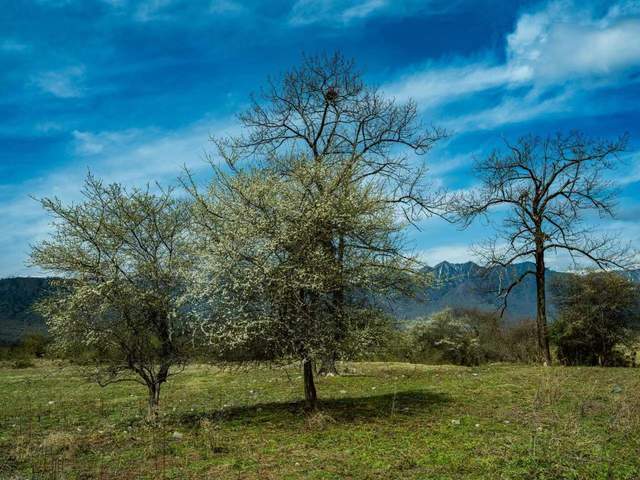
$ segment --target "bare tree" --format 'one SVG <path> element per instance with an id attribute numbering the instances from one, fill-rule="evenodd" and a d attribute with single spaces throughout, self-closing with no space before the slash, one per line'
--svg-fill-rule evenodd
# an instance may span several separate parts
<path id="1" fill-rule="evenodd" d="M 443 196 L 428 187 L 421 155 L 430 150 L 434 143 L 445 136 L 445 132 L 436 128 L 425 128 L 419 120 L 416 105 L 413 101 L 398 103 L 375 89 L 365 85 L 353 62 L 336 53 L 331 55 L 304 57 L 301 66 L 293 69 L 277 80 L 270 80 L 260 94 L 252 97 L 252 106 L 238 117 L 246 133 L 238 137 L 214 139 L 222 156 L 235 169 L 243 160 L 268 166 L 284 177 L 291 176 L 290 163 L 279 161 L 293 154 L 330 168 L 342 177 L 338 183 L 345 189 L 366 183 L 374 183 L 385 192 L 385 202 L 399 210 L 409 222 L 414 223 L 422 215 L 436 212 L 442 206 Z M 345 238 L 337 229 L 319 240 L 340 264 L 344 261 Z M 346 297 L 345 289 L 339 286 L 333 294 L 334 320 L 339 322 Z M 333 174 L 330 182 L 318 177 L 314 190 L 317 197 L 334 194 L 329 189 L 336 182 Z M 323 370 L 328 373 L 335 372 L 335 354 L 323 362 Z"/>
<path id="2" fill-rule="evenodd" d="M 626 135 L 612 141 L 601 141 L 590 139 L 579 133 L 573 132 L 566 135 L 559 134 L 545 138 L 530 136 L 523 137 L 514 145 L 507 143 L 504 152 L 495 151 L 488 157 L 477 162 L 475 168 L 482 185 L 471 193 L 460 195 L 454 203 L 461 220 L 467 224 L 493 207 L 509 207 L 496 237 L 476 250 L 487 267 L 504 267 L 519 261 L 534 259 L 535 269 L 527 269 L 499 293 L 503 300 L 502 312 L 506 308 L 508 296 L 513 289 L 529 275 L 535 276 L 537 293 L 537 332 L 540 351 L 546 363 L 551 363 L 547 326 L 545 287 L 545 258 L 548 252 L 566 251 L 576 263 L 580 259 L 591 261 L 600 269 L 625 269 L 632 263 L 629 250 L 620 245 L 612 236 L 597 233 L 584 222 L 587 211 L 592 210 L 605 217 L 613 215 L 615 190 L 604 174 L 615 167 L 619 153 L 625 149 Z"/>

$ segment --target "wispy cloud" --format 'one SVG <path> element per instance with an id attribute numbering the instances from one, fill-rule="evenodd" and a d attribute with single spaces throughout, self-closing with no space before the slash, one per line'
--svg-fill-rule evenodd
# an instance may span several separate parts
<path id="1" fill-rule="evenodd" d="M 212 0 L 209 5 L 209 12 L 215 14 L 221 14 L 225 15 L 232 14 L 238 14 L 246 12 L 247 8 L 240 3 L 235 1 L 229 0 Z"/>
<path id="2" fill-rule="evenodd" d="M 604 16 L 598 17 L 584 4 L 567 1 L 557 1 L 549 4 L 542 10 L 521 16 L 514 32 L 507 37 L 508 65 L 513 65 L 530 70 L 532 79 L 537 82 L 560 81 L 585 77 L 610 77 L 617 73 L 623 73 L 629 69 L 640 65 L 640 22 L 639 11 L 635 11 L 620 4 L 612 6 Z"/>
<path id="3" fill-rule="evenodd" d="M 25 52 L 29 48 L 28 44 L 19 41 L 14 39 L 7 39 L 3 40 L 0 40 L 0 51 L 11 53 L 16 53 Z"/>
<path id="4" fill-rule="evenodd" d="M 554 1 L 533 12 L 520 15 L 514 30 L 505 39 L 505 62 L 500 62 L 491 56 L 483 58 L 460 58 L 448 61 L 431 62 L 418 68 L 382 88 L 400 99 L 413 98 L 425 109 L 434 108 L 471 95 L 496 89 L 501 91 L 501 98 L 497 104 L 479 109 L 476 113 L 467 112 L 461 119 L 450 119 L 458 128 L 493 128 L 501 124 L 524 121 L 543 115 L 564 110 L 576 93 L 587 85 L 600 88 L 635 81 L 629 74 L 635 71 L 640 65 L 640 9 L 634 8 L 630 2 L 614 5 L 605 13 L 598 16 L 587 5 L 569 1 Z"/>
<path id="5" fill-rule="evenodd" d="M 33 83 L 45 92 L 60 98 L 71 98 L 83 96 L 84 92 L 83 82 L 85 71 L 84 66 L 73 66 L 60 70 L 50 71 L 39 74 L 34 77 Z"/>
<path id="6" fill-rule="evenodd" d="M 624 157 L 625 163 L 625 167 L 624 171 L 618 172 L 617 176 L 614 180 L 617 185 L 622 187 L 633 183 L 640 182 L 640 151 L 633 151 Z"/>
<path id="7" fill-rule="evenodd" d="M 222 134 L 231 133 L 230 120 L 203 120 L 183 129 L 170 132 L 157 129 L 147 129 L 104 132 L 73 132 L 77 156 L 73 162 L 42 177 L 31 179 L 22 184 L 0 185 L 0 216 L 3 220 L 3 234 L 0 238 L 0 248 L 4 258 L 0 266 L 0 277 L 39 273 L 27 268 L 26 263 L 30 244 L 44 238 L 50 230 L 49 221 L 38 204 L 29 196 L 42 197 L 56 196 L 67 202 L 78 200 L 83 179 L 89 170 L 106 182 L 117 182 L 125 185 L 142 187 L 151 182 L 157 181 L 165 185 L 175 185 L 185 166 L 197 173 L 205 169 L 204 153 L 210 150 L 209 136 L 212 131 Z"/>
<path id="8" fill-rule="evenodd" d="M 140 21 L 146 22 L 147 21 L 164 18 L 164 14 L 163 10 L 173 4 L 173 0 L 146 0 L 138 3 L 135 12 L 135 18 Z"/>
<path id="9" fill-rule="evenodd" d="M 189 18 L 200 18 L 209 14 L 214 15 L 235 15 L 247 12 L 248 8 L 241 2 L 233 0 L 145 0 L 133 2 L 128 2 L 125 0 L 103 0 L 115 8 L 122 11 L 128 12 L 133 19 L 139 22 L 164 21 L 170 21 L 180 18 L 185 19 L 185 15 Z"/>
<path id="10" fill-rule="evenodd" d="M 554 115 L 567 115 L 571 113 L 568 107 L 576 96 L 576 92 L 569 89 L 564 89 L 544 96 L 540 90 L 533 90 L 525 95 L 517 96 L 506 95 L 497 105 L 448 118 L 442 122 L 443 126 L 458 132 L 477 130 L 492 130 L 506 124 L 522 123 L 543 117 L 550 119 Z"/>
<path id="11" fill-rule="evenodd" d="M 388 0 L 297 0 L 293 5 L 289 14 L 289 24 L 293 26 L 302 26 L 314 24 L 321 24 L 338 28 L 346 26 L 356 21 L 379 15 L 398 17 L 408 16 L 418 12 L 432 14 L 442 13 L 457 7 L 459 0 L 431 0 L 427 1 L 421 0 L 409 0 L 401 2 Z"/>
<path id="12" fill-rule="evenodd" d="M 357 0 L 353 1 L 329 0 L 298 0 L 293 6 L 290 13 L 289 20 L 290 24 L 295 25 L 307 25 L 320 22 L 332 21 L 337 25 L 342 25 L 354 19 L 365 17 L 380 9 L 387 5 L 387 0 Z"/>
<path id="13" fill-rule="evenodd" d="M 131 148 L 132 144 L 140 140 L 140 138 L 150 138 L 152 131 L 148 130 L 129 129 L 124 131 L 93 132 L 74 130 L 72 133 L 75 143 L 75 150 L 78 155 L 83 156 L 92 156 L 124 149 L 125 151 Z"/>
<path id="14" fill-rule="evenodd" d="M 448 261 L 454 263 L 463 263 L 469 261 L 477 261 L 473 254 L 473 253 L 468 244 L 455 244 L 451 245 L 429 248 L 417 252 L 417 256 L 421 261 L 430 266 L 434 266 L 443 261 Z"/>

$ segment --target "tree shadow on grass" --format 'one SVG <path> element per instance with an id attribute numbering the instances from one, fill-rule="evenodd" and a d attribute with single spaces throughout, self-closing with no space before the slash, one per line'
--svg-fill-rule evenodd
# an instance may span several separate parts
<path id="1" fill-rule="evenodd" d="M 451 401 L 449 396 L 443 393 L 415 390 L 387 394 L 358 397 L 351 397 L 322 399 L 318 401 L 319 411 L 340 423 L 364 421 L 393 417 L 400 419 L 435 411 L 438 407 Z M 260 423 L 265 422 L 279 423 L 285 421 L 289 422 L 294 418 L 299 419 L 305 415 L 304 401 L 295 402 L 273 402 L 227 408 L 209 412 L 190 412 L 179 415 L 178 422 L 186 426 L 194 426 L 203 420 L 222 422 Z"/>

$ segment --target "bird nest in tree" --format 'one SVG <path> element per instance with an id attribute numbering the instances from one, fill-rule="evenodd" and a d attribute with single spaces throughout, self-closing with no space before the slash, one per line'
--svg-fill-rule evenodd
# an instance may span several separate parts
<path id="1" fill-rule="evenodd" d="M 338 93 L 337 89 L 333 87 L 329 87 L 325 93 L 325 100 L 329 103 L 334 103 L 337 101 L 338 97 Z"/>

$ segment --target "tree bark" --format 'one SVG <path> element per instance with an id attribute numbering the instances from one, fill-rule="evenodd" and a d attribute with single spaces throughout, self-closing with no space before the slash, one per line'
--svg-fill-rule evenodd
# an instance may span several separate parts
<path id="1" fill-rule="evenodd" d="M 152 384 L 148 386 L 149 395 L 148 400 L 148 412 L 147 416 L 149 420 L 154 421 L 157 419 L 159 409 L 160 389 L 160 384 Z"/>
<path id="2" fill-rule="evenodd" d="M 337 367 L 337 361 L 335 352 L 332 352 L 326 356 L 322 360 L 322 364 L 320 369 L 317 375 L 324 376 L 335 376 L 339 375 Z"/>
<path id="3" fill-rule="evenodd" d="M 310 411 L 315 411 L 317 408 L 317 394 L 314 381 L 313 372 L 313 364 L 312 360 L 307 358 L 303 360 L 304 389 L 305 397 L 305 408 Z"/>
<path id="4" fill-rule="evenodd" d="M 333 338 L 334 342 L 333 349 L 322 358 L 322 365 L 317 375 L 324 376 L 338 376 L 337 362 L 338 356 L 337 350 L 344 337 L 344 319 L 345 291 L 343 275 L 345 248 L 345 242 L 344 235 L 340 234 L 338 237 L 338 244 L 336 249 L 331 241 L 327 242 L 327 247 L 331 254 L 335 256 L 340 272 L 339 278 L 336 289 L 333 293 L 334 305 L 334 327 Z"/>
<path id="5" fill-rule="evenodd" d="M 536 279 L 537 301 L 537 316 L 536 320 L 538 341 L 539 348 L 544 361 L 547 365 L 551 365 L 551 357 L 549 343 L 546 312 L 545 271 L 544 250 L 539 243 L 536 247 L 535 259 L 536 263 Z"/>

